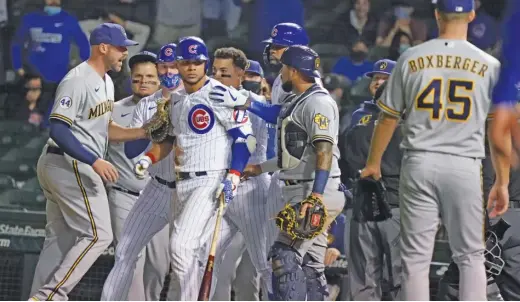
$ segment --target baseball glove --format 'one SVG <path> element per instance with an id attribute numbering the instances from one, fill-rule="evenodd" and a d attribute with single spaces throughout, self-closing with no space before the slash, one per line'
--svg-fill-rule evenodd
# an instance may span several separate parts
<path id="1" fill-rule="evenodd" d="M 375 221 L 377 222 L 386 220 L 392 217 L 391 210 L 388 204 L 386 196 L 386 188 L 381 180 L 376 180 L 371 177 L 366 177 L 358 180 L 355 186 L 354 191 L 353 219 L 358 222 Z"/>
<path id="2" fill-rule="evenodd" d="M 287 204 L 278 214 L 276 218 L 276 224 L 278 228 L 289 235 L 294 239 L 312 239 L 316 237 L 324 231 L 325 222 L 328 215 L 327 211 L 321 199 L 311 195 L 304 200 L 295 204 Z M 300 210 L 305 203 L 310 204 L 310 207 L 308 207 L 304 216 L 300 216 Z"/>
<path id="3" fill-rule="evenodd" d="M 169 110 L 170 106 L 169 107 L 170 99 L 160 99 L 157 103 L 157 111 L 149 121 L 143 125 L 143 128 L 146 132 L 147 136 L 152 142 L 159 143 L 163 141 L 166 138 L 170 124 Z"/>

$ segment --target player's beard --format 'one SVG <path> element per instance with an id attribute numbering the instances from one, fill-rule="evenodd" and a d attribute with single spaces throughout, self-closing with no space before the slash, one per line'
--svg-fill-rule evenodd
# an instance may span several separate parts
<path id="1" fill-rule="evenodd" d="M 281 87 L 282 89 L 283 90 L 288 93 L 292 92 L 293 88 L 293 84 L 291 80 L 287 80 L 289 81 L 283 82 Z"/>

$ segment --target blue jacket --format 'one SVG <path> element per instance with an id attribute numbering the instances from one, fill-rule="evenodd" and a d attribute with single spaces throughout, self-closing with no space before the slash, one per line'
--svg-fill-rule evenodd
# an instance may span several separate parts
<path id="1" fill-rule="evenodd" d="M 48 15 L 42 12 L 30 13 L 23 16 L 20 26 L 18 27 L 12 42 L 11 51 L 12 65 L 15 70 L 22 68 L 22 50 L 27 42 L 28 61 L 43 77 L 46 81 L 58 83 L 65 76 L 69 69 L 70 45 L 73 40 L 76 43 L 79 49 L 81 59 L 84 60 L 88 59 L 90 54 L 90 46 L 86 36 L 80 27 L 77 19 L 73 16 L 62 10 L 59 14 L 53 15 Z"/>

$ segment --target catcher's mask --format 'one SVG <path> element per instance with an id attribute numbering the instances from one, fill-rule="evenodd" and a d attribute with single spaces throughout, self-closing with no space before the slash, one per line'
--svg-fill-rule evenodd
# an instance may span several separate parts
<path id="1" fill-rule="evenodd" d="M 505 264 L 504 260 L 501 257 L 501 253 L 502 251 L 497 236 L 494 232 L 490 231 L 486 231 L 486 245 L 484 254 L 485 258 L 485 262 L 486 272 L 491 275 L 495 275 L 496 276 L 500 274 Z"/>

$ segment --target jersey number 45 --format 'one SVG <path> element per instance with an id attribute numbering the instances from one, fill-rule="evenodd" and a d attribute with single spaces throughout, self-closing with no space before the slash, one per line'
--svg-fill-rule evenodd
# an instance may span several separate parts
<path id="1" fill-rule="evenodd" d="M 471 114 L 472 98 L 468 96 L 462 96 L 458 94 L 458 90 L 462 89 L 469 93 L 473 92 L 474 86 L 474 82 L 465 80 L 453 79 L 449 79 L 447 82 L 447 93 L 448 91 L 447 103 L 442 98 L 442 92 L 445 88 L 443 79 L 437 78 L 431 80 L 429 84 L 418 95 L 416 99 L 416 109 L 421 110 L 426 110 L 430 112 L 430 118 L 433 120 L 438 120 L 441 118 L 441 114 L 445 114 L 447 120 L 458 122 L 463 122 L 467 121 Z"/>

